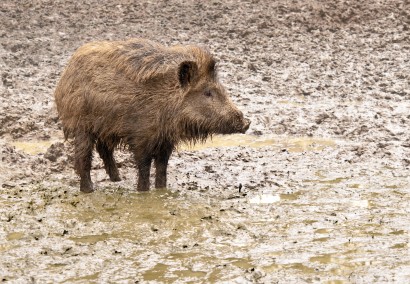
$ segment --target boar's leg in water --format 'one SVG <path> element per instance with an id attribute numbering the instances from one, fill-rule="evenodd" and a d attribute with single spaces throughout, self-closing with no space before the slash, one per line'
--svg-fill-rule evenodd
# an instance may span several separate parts
<path id="1" fill-rule="evenodd" d="M 110 143 L 110 145 L 100 140 L 97 140 L 96 149 L 103 161 L 106 172 L 109 176 L 111 181 L 120 181 L 121 179 L 119 175 L 119 172 L 113 155 L 115 144 Z"/>
<path id="2" fill-rule="evenodd" d="M 167 168 L 169 159 L 172 153 L 172 147 L 170 146 L 163 146 L 158 153 L 155 158 L 156 175 L 155 182 L 155 187 L 158 188 L 166 188 L 167 179 L 166 174 L 167 176 Z"/>
<path id="3" fill-rule="evenodd" d="M 148 191 L 149 189 L 150 183 L 149 179 L 150 175 L 150 171 L 152 159 L 152 155 L 151 154 L 147 154 L 141 158 L 136 158 L 136 162 L 138 169 L 139 174 L 137 188 L 138 191 Z"/>
<path id="4" fill-rule="evenodd" d="M 80 190 L 87 193 L 93 191 L 93 187 L 90 174 L 92 159 L 92 154 L 94 143 L 94 138 L 92 134 L 82 131 L 78 130 L 76 133 L 74 142 L 75 146 L 75 169 L 77 173 L 80 177 Z"/>

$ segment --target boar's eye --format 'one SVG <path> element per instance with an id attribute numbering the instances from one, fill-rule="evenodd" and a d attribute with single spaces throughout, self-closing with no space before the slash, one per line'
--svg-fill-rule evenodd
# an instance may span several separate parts
<path id="1" fill-rule="evenodd" d="M 204 92 L 204 95 L 207 97 L 212 97 L 212 92 L 208 90 Z"/>

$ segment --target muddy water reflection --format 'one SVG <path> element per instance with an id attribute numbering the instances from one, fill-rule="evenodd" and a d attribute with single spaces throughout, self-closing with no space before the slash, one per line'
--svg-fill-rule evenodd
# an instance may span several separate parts
<path id="1" fill-rule="evenodd" d="M 50 146 L 54 143 L 60 141 L 58 140 L 36 140 L 34 141 L 14 141 L 10 144 L 15 147 L 19 150 L 27 153 L 33 155 L 40 153 L 45 153 Z"/>
<path id="2" fill-rule="evenodd" d="M 159 231 L 166 231 L 172 235 L 172 231 L 178 232 L 177 228 L 183 227 L 186 225 L 193 226 L 200 223 L 206 209 L 194 204 L 189 204 L 182 201 L 178 194 L 167 190 L 155 190 L 147 193 L 132 193 L 108 194 L 101 192 L 97 192 L 89 196 L 79 196 L 79 202 L 82 202 L 82 206 L 77 210 L 72 210 L 67 216 L 83 222 L 99 222 L 106 224 L 115 220 L 121 223 L 121 231 L 105 232 L 101 234 L 89 235 L 71 238 L 77 242 L 97 242 L 113 238 L 127 239 L 133 241 L 148 237 Z"/>
<path id="3" fill-rule="evenodd" d="M 154 190 L 147 193 L 130 193 L 125 191 L 112 194 L 99 192 L 89 195 L 78 195 L 75 200 L 76 208 L 67 205 L 62 214 L 63 219 L 76 222 L 81 229 L 71 230 L 68 239 L 81 246 L 106 247 L 110 253 L 120 255 L 132 267 L 138 268 L 132 279 L 165 282 L 180 281 L 185 282 L 206 280 L 211 282 L 236 279 L 248 280 L 255 276 L 255 266 L 260 268 L 256 271 L 262 275 L 284 271 L 292 271 L 308 277 L 334 276 L 330 283 L 345 283 L 337 277 L 344 279 L 358 267 L 368 266 L 368 262 L 359 260 L 359 255 L 368 253 L 360 248 L 364 246 L 363 240 L 341 242 L 337 236 L 341 231 L 332 224 L 321 228 L 325 224 L 318 219 L 320 214 L 296 217 L 301 210 L 297 200 L 303 197 L 303 191 L 292 194 L 262 195 L 257 199 L 246 199 L 255 210 L 238 215 L 237 210 L 221 210 L 214 204 L 201 200 L 197 201 L 187 196 L 168 190 Z M 285 222 L 278 216 L 274 218 L 262 218 L 256 214 L 261 208 L 256 205 L 268 208 L 272 202 L 276 203 L 276 209 L 281 207 L 296 211 L 292 222 Z M 93 273 L 89 275 L 69 279 L 74 282 L 93 279 L 101 279 L 101 275 Z M 291 233 L 292 228 L 304 231 L 308 228 L 317 228 L 310 233 L 298 235 Z M 333 253 L 319 253 L 322 246 L 332 247 Z M 357 234 L 354 226 L 343 234 L 347 237 Z M 401 249 L 406 246 L 401 242 L 392 249 Z M 334 267 L 329 270 L 320 272 L 323 266 Z M 396 235 L 404 234 L 404 230 L 390 233 Z M 22 237 L 17 234 L 9 237 L 16 238 Z M 363 207 L 361 200 L 356 206 Z M 116 267 L 115 262 L 110 262 L 111 266 Z M 289 248 L 294 253 L 287 252 Z M 286 236 L 283 240 L 280 235 Z"/>
<path id="4" fill-rule="evenodd" d="M 125 193 L 113 194 L 97 193 L 90 195 L 79 195 L 77 200 L 75 209 L 68 206 L 64 211 L 63 218 L 81 224 L 84 229 L 92 224 L 93 230 L 82 230 L 72 234 L 69 239 L 79 245 L 108 245 L 121 243 L 125 247 L 134 247 L 133 252 L 125 252 L 114 245 L 111 249 L 120 251 L 127 258 L 131 260 L 133 266 L 138 266 L 138 277 L 145 281 L 153 280 L 167 282 L 178 280 L 198 280 L 206 278 L 210 281 L 216 281 L 228 276 L 225 271 L 227 266 L 231 268 L 233 275 L 244 269 L 248 269 L 254 266 L 246 254 L 239 251 L 235 253 L 232 249 L 236 246 L 242 247 L 246 252 L 246 241 L 241 238 L 232 240 L 229 231 L 236 228 L 231 224 L 226 224 L 220 221 L 226 218 L 226 213 L 203 201 L 187 200 L 187 196 L 181 196 L 168 190 L 155 190 L 147 193 Z M 71 279 L 77 281 L 81 279 Z"/>
<path id="5" fill-rule="evenodd" d="M 207 141 L 203 144 L 191 145 L 186 145 L 182 146 L 182 149 L 191 150 L 198 150 L 215 147 L 225 147 L 240 146 L 257 148 L 262 147 L 269 146 L 274 148 L 291 152 L 314 151 L 319 151 L 326 147 L 335 146 L 336 142 L 333 140 L 329 139 L 306 137 L 288 137 L 269 135 L 258 136 L 242 134 L 236 134 L 232 135 L 217 135 Z"/>
<path id="6" fill-rule="evenodd" d="M 250 204 L 269 204 L 278 202 L 283 201 L 292 201 L 297 200 L 299 196 L 302 193 L 298 192 L 290 194 L 274 194 L 270 192 L 268 192 L 262 193 L 264 192 L 260 193 L 252 194 L 251 196 L 248 200 Z"/>

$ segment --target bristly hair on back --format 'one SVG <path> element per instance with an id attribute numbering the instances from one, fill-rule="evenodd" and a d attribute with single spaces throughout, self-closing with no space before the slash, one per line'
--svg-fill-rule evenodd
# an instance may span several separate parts
<path id="1" fill-rule="evenodd" d="M 206 75 L 216 78 L 216 69 L 215 71 L 216 61 L 207 49 L 192 45 L 166 47 L 154 42 L 145 40 L 133 39 L 126 42 L 115 51 L 112 50 L 113 62 L 116 62 L 118 68 L 123 70 L 127 76 L 135 82 L 142 82 L 153 78 L 171 74 L 176 74 L 182 62 L 196 62 L 200 73 L 199 76 Z"/>

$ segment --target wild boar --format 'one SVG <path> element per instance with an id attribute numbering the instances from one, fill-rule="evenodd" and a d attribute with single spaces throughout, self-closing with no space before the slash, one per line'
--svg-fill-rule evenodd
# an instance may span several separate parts
<path id="1" fill-rule="evenodd" d="M 119 172 L 113 154 L 114 149 L 119 145 L 128 146 L 134 156 L 139 175 L 137 191 L 149 191 L 150 184 L 149 179 L 152 159 L 156 168 L 155 188 L 166 188 L 168 161 L 175 147 L 181 142 L 197 143 L 214 134 L 245 133 L 251 124 L 230 100 L 224 88 L 218 80 L 215 60 L 208 50 L 192 45 L 167 47 L 149 40 L 141 39 L 133 39 L 125 41 L 113 41 L 91 42 L 79 48 L 73 55 L 64 71 L 55 91 L 55 100 L 66 140 L 74 137 L 74 167 L 80 178 L 80 191 L 92 193 L 93 189 L 90 173 L 94 146 L 101 157 L 106 171 L 112 181 L 120 181 Z"/>

